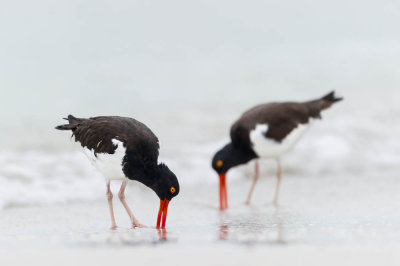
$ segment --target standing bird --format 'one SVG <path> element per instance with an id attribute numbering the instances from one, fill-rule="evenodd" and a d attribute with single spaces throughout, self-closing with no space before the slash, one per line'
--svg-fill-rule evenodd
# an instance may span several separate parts
<path id="1" fill-rule="evenodd" d="M 90 119 L 79 118 L 69 115 L 67 119 L 69 124 L 57 126 L 56 129 L 61 130 L 71 130 L 76 142 L 80 143 L 84 150 L 84 152 L 95 167 L 104 175 L 107 185 L 107 196 L 112 224 L 111 229 L 117 228 L 115 220 L 112 201 L 113 195 L 110 189 L 110 180 L 122 180 L 122 184 L 118 196 L 129 216 L 133 227 L 145 227 L 136 219 L 125 200 L 124 194 L 126 186 L 128 180 L 137 180 L 153 190 L 160 199 L 160 206 L 157 221 L 157 228 L 160 228 L 161 218 L 162 222 L 161 228 L 165 228 L 168 206 L 170 200 L 179 194 L 179 183 L 174 173 L 163 163 L 158 164 L 159 148 L 158 138 L 154 134 L 146 125 L 132 118 L 113 116 L 104 116 L 89 118 Z"/>
<path id="2" fill-rule="evenodd" d="M 228 207 L 226 186 L 226 174 L 229 169 L 238 165 L 244 164 L 253 159 L 264 158 L 273 158 L 278 162 L 277 183 L 273 202 L 277 205 L 279 189 L 282 175 L 282 169 L 280 163 L 280 157 L 294 146 L 309 126 L 312 119 L 321 119 L 321 111 L 327 109 L 334 103 L 342 100 L 344 98 L 336 98 L 333 91 L 322 98 L 305 102 L 294 102 L 268 103 L 255 106 L 243 114 L 232 126 L 230 132 L 231 142 L 225 146 L 215 154 L 212 160 L 212 168 L 219 174 L 220 184 L 220 209 L 223 210 Z M 255 186 L 259 176 L 259 170 L 258 163 L 256 160 L 255 167 L 255 173 L 251 187 L 245 204 L 249 204 Z"/>

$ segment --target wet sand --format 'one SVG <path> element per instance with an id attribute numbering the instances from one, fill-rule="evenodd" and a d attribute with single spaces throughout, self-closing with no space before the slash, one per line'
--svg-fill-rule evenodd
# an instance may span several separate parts
<path id="1" fill-rule="evenodd" d="M 400 200 L 397 192 L 399 188 L 394 179 L 355 178 L 351 181 L 341 178 L 301 178 L 287 177 L 283 182 L 279 206 L 271 204 L 275 179 L 263 177 L 256 188 L 253 203 L 249 206 L 242 204 L 251 180 L 244 179 L 229 183 L 230 209 L 222 213 L 218 209 L 216 187 L 211 185 L 185 187 L 181 195 L 170 203 L 166 230 L 157 230 L 153 228 L 131 229 L 129 219 L 120 203 L 114 200 L 118 229 L 111 231 L 106 199 L 54 205 L 9 207 L 1 211 L 0 234 L 0 247 L 7 251 L 2 258 L 12 260 L 21 251 L 24 255 L 17 259 L 22 262 L 47 256 L 52 260 L 59 260 L 60 256 L 65 257 L 60 263 L 65 266 L 69 262 L 90 260 L 94 256 L 106 266 L 108 261 L 119 261 L 139 260 L 144 265 L 164 261 L 166 265 L 173 264 L 176 257 L 181 262 L 210 262 L 221 265 L 227 261 L 234 265 L 240 265 L 246 262 L 269 263 L 276 265 L 292 265 L 300 262 L 310 264 L 322 263 L 329 265 L 360 263 L 364 265 L 373 265 L 379 262 L 389 266 L 399 262 L 400 215 L 393 210 L 399 209 Z M 158 206 L 158 201 L 151 192 L 132 185 L 128 189 L 127 198 L 135 214 L 141 222 L 151 226 L 155 224 Z M 384 191 L 374 193 L 369 190 Z"/>

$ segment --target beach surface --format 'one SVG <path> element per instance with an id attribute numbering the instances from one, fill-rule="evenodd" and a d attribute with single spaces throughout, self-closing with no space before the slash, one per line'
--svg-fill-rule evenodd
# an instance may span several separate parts
<path id="1" fill-rule="evenodd" d="M 317 265 L 322 262 L 326 265 L 353 264 L 372 265 L 379 263 L 396 266 L 400 260 L 400 214 L 393 211 L 400 209 L 399 185 L 395 179 L 369 178 L 356 177 L 352 179 L 343 178 L 289 177 L 283 181 L 280 203 L 277 207 L 271 203 L 275 182 L 275 178 L 262 178 L 256 189 L 252 204 L 248 206 L 243 203 L 250 180 L 233 181 L 229 183 L 230 207 L 227 211 L 220 212 L 217 205 L 217 185 L 189 186 L 182 190 L 182 195 L 171 201 L 166 230 L 158 230 L 154 228 L 159 203 L 153 193 L 134 183 L 128 187 L 127 199 L 138 219 L 150 227 L 132 229 L 127 215 L 118 200 L 114 200 L 118 230 L 109 230 L 110 222 L 106 199 L 30 206 L 20 206 L 5 208 L 2 212 L 0 223 L 0 243 L 2 261 L 23 264 L 32 260 L 48 266 L 56 262 L 61 265 L 96 261 L 99 266 L 117 262 L 125 263 L 130 261 L 143 265 L 154 265 L 160 263 L 167 265 L 201 264 L 214 265 L 242 265 L 249 262 L 258 265 L 289 265 L 298 264 Z M 114 184 L 113 190 L 117 191 L 118 185 Z"/>
<path id="2" fill-rule="evenodd" d="M 55 0 L 23 1 L 3 0 L 0 11 L 0 91 L 0 265 L 155 265 L 400 265 L 400 66 L 400 4 L 395 0 L 372 1 L 351 0 L 327 1 L 310 0 L 304 1 L 141 1 Z M 119 182 L 112 183 L 118 230 L 111 230 L 104 177 L 95 170 L 68 133 L 55 130 L 69 114 L 79 117 L 110 115 L 132 117 L 146 124 L 160 139 L 160 162 L 166 163 L 179 179 L 180 193 L 169 205 L 166 231 L 155 230 L 159 200 L 151 189 L 131 181 L 126 190 L 127 201 L 137 218 L 151 228 L 131 229 L 129 219 L 117 197 Z M 278 206 L 272 204 L 276 181 L 276 161 L 260 160 L 260 178 L 250 206 L 244 205 L 254 171 L 254 162 L 230 170 L 227 175 L 229 209 L 221 213 L 218 207 L 218 177 L 211 167 L 211 160 L 216 151 L 229 142 L 229 128 L 243 112 L 260 103 L 283 101 L 306 101 L 323 97 L 332 90 L 345 99 L 323 112 L 321 121 L 316 121 L 292 151 L 281 158 L 283 176 Z"/>
<path id="3" fill-rule="evenodd" d="M 272 204 L 276 181 L 276 162 L 272 160 L 260 160 L 260 178 L 249 206 L 244 204 L 254 171 L 254 162 L 232 169 L 227 176 L 229 207 L 228 211 L 220 212 L 218 206 L 218 177 L 210 166 L 211 155 L 227 141 L 227 129 L 236 116 L 233 109 L 224 111 L 227 118 L 222 123 L 217 118 L 205 118 L 202 110 L 190 108 L 184 114 L 171 112 L 160 119 L 149 113 L 144 118 L 161 138 L 160 162 L 166 162 L 179 178 L 180 194 L 170 202 L 166 230 L 155 230 L 159 200 L 152 190 L 137 182 L 129 182 L 126 193 L 127 201 L 137 218 L 150 228 L 131 229 L 129 218 L 116 196 L 121 183 L 113 181 L 114 205 L 118 230 L 110 230 L 110 220 L 103 177 L 93 167 L 73 140 L 68 141 L 70 134 L 50 131 L 47 124 L 25 125 L 16 131 L 10 127 L 5 139 L 20 138 L 20 142 L 4 141 L 0 155 L 0 205 L 1 209 L 0 230 L 0 247 L 2 251 L 2 260 L 25 265 L 28 260 L 37 264 L 68 265 L 95 261 L 99 265 L 108 265 L 114 262 L 135 262 L 145 265 L 163 264 L 168 265 L 184 264 L 231 265 L 255 264 L 290 265 L 300 264 L 315 265 L 375 265 L 379 263 L 398 266 L 400 250 L 400 189 L 398 160 L 400 123 L 396 123 L 399 112 L 393 101 L 390 108 L 381 105 L 356 111 L 349 103 L 324 113 L 324 119 L 316 123 L 292 151 L 282 158 L 283 176 L 278 206 Z M 30 131 L 30 139 L 24 138 L 22 128 Z M 209 108 L 207 113 L 216 113 L 218 109 Z M 203 133 L 197 132 L 200 124 Z M 381 130 L 390 126 L 391 130 Z M 353 117 L 346 116 L 349 111 Z"/>

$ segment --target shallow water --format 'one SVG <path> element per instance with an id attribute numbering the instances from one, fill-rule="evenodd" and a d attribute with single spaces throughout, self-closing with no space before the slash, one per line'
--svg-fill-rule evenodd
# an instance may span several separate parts
<path id="1" fill-rule="evenodd" d="M 0 236 L 1 265 L 15 265 L 18 259 L 22 265 L 89 265 L 97 257 L 97 265 L 135 264 L 140 265 L 180 265 L 178 259 L 186 259 L 185 265 L 279 265 L 399 265 L 400 221 L 400 89 L 399 4 L 395 1 L 286 1 L 252 1 L 244 3 L 228 1 L 159 1 L 143 2 L 122 0 L 115 4 L 108 1 L 17 1 L 5 0 L 0 10 L 0 58 Z M 160 161 L 166 162 L 179 178 L 182 192 L 170 204 L 166 230 L 159 231 L 153 228 L 132 229 L 127 215 L 116 196 L 114 202 L 119 230 L 111 231 L 103 177 L 96 172 L 77 146 L 69 141 L 70 134 L 53 130 L 70 113 L 78 117 L 117 115 L 133 117 L 145 123 L 155 132 L 161 141 Z M 282 158 L 284 173 L 278 207 L 271 204 L 275 186 L 275 161 L 260 162 L 261 177 L 250 206 L 243 205 L 253 175 L 253 163 L 233 169 L 228 174 L 229 210 L 221 213 L 218 208 L 218 180 L 210 165 L 212 154 L 229 140 L 229 127 L 243 111 L 261 102 L 310 100 L 324 95 L 333 89 L 346 99 L 322 114 L 324 120 L 316 122 L 291 152 Z M 127 187 L 127 200 L 140 222 L 151 226 L 155 224 L 159 201 L 151 190 L 132 181 Z M 120 185 L 116 182 L 111 185 L 116 194 Z M 32 251 L 21 255 L 20 250 Z"/>
<path id="2" fill-rule="evenodd" d="M 114 231 L 109 229 L 109 216 L 105 197 L 101 200 L 42 206 L 15 207 L 3 210 L 0 226 L 0 247 L 36 247 L 48 248 L 83 247 L 113 247 L 166 245 L 181 247 L 265 246 L 292 247 L 298 246 L 319 247 L 390 247 L 400 242 L 400 215 L 394 211 L 400 208 L 399 184 L 395 178 L 372 178 L 354 177 L 351 181 L 347 178 L 288 177 L 283 180 L 280 202 L 278 206 L 271 204 L 275 178 L 263 178 L 256 188 L 253 203 L 249 206 L 242 204 L 251 181 L 234 181 L 229 183 L 230 209 L 220 213 L 217 204 L 216 186 L 207 185 L 197 188 L 193 186 L 187 187 L 180 197 L 172 200 L 169 209 L 166 230 L 157 230 L 153 228 L 131 229 L 128 217 L 118 201 L 114 199 L 118 229 Z M 138 219 L 146 225 L 154 226 L 159 203 L 150 192 L 144 192 L 140 187 L 130 186 L 127 191 L 128 201 Z"/>
<path id="3" fill-rule="evenodd" d="M 398 137 L 400 133 L 400 109 L 396 104 L 398 93 L 393 90 L 393 94 L 383 94 L 384 102 L 378 102 L 372 106 L 362 99 L 347 98 L 323 113 L 323 120 L 315 122 L 293 150 L 282 158 L 282 162 L 286 176 L 301 177 L 313 176 L 325 178 L 346 177 L 350 180 L 357 178 L 397 177 L 400 171 L 400 141 Z M 70 139 L 70 133 L 57 131 L 52 128 L 62 122 L 61 118 L 53 122 L 39 123 L 30 128 L 28 124 L 20 127 L 7 127 L 12 131 L 2 135 L 3 144 L 0 150 L 0 207 L 41 204 L 62 203 L 78 200 L 86 200 L 101 199 L 104 184 L 102 176 L 94 170 L 81 151 L 79 146 Z M 229 126 L 240 114 L 237 110 L 240 106 L 227 106 L 219 118 L 213 115 L 222 110 L 214 106 L 206 109 L 184 107 L 184 113 L 173 110 L 163 114 L 143 114 L 137 118 L 147 123 L 159 137 L 161 143 L 160 160 L 168 164 L 171 170 L 175 172 L 183 186 L 201 186 L 205 184 L 215 184 L 217 178 L 210 166 L 212 155 L 228 141 Z M 251 177 L 253 165 L 250 164 L 233 169 L 229 174 L 229 180 L 244 180 Z M 266 161 L 261 168 L 263 177 L 275 175 L 275 165 L 273 161 Z M 24 134 L 29 130 L 29 138 Z"/>
<path id="4" fill-rule="evenodd" d="M 162 114 L 142 113 L 143 120 L 159 135 L 161 143 L 160 160 L 166 162 L 177 175 L 181 185 L 181 193 L 171 202 L 168 217 L 166 234 L 153 229 L 130 229 L 127 216 L 116 199 L 117 221 L 121 228 L 116 231 L 109 231 L 109 217 L 105 196 L 104 178 L 94 169 L 73 141 L 69 141 L 70 133 L 54 131 L 53 126 L 63 121 L 28 124 L 21 127 L 7 127 L 10 131 L 4 136 L 0 153 L 0 204 L 2 216 L 0 223 L 0 245 L 4 247 L 66 247 L 151 246 L 159 244 L 178 247 L 243 246 L 277 246 L 342 247 L 389 246 L 399 243 L 400 214 L 396 211 L 400 209 L 399 155 L 400 143 L 398 137 L 400 133 L 399 108 L 396 104 L 397 90 L 391 90 L 392 94 L 379 95 L 386 101 L 369 106 L 365 98 L 353 98 L 355 94 L 350 92 L 345 100 L 323 113 L 324 120 L 316 122 L 294 149 L 282 159 L 284 174 L 278 207 L 271 204 L 275 186 L 275 161 L 261 160 L 260 165 L 262 178 L 256 188 L 252 205 L 246 207 L 243 203 L 249 188 L 253 171 L 253 163 L 233 169 L 228 174 L 228 192 L 230 209 L 222 214 L 218 211 L 217 177 L 210 167 L 210 161 L 214 152 L 228 141 L 227 134 L 229 125 L 238 115 L 238 109 L 246 108 L 240 105 L 220 107 L 211 105 L 198 108 L 182 107 L 185 111 L 170 110 Z M 152 191 L 140 184 L 133 182 L 127 192 L 128 201 L 139 220 L 148 225 L 154 225 L 159 201 Z M 115 182 L 112 186 L 116 193 L 120 184 Z M 25 137 L 24 128 L 30 132 L 30 138 Z M 17 138 L 20 142 L 6 141 Z"/>

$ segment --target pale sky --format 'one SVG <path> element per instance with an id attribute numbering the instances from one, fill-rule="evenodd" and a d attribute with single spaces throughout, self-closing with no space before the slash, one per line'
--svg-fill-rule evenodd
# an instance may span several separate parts
<path id="1" fill-rule="evenodd" d="M 3 0 L 0 5 L 0 116 L 37 117 L 68 112 L 72 110 L 97 112 L 114 110 L 118 111 L 137 106 L 157 103 L 170 104 L 185 103 L 189 104 L 227 102 L 247 101 L 252 102 L 260 98 L 266 99 L 298 97 L 304 93 L 326 91 L 333 88 L 343 92 L 361 90 L 392 90 L 400 84 L 400 3 L 394 0 L 372 1 L 351 0 L 325 1 L 310 0 L 258 1 L 143 1 L 121 0 L 101 1 Z"/>

